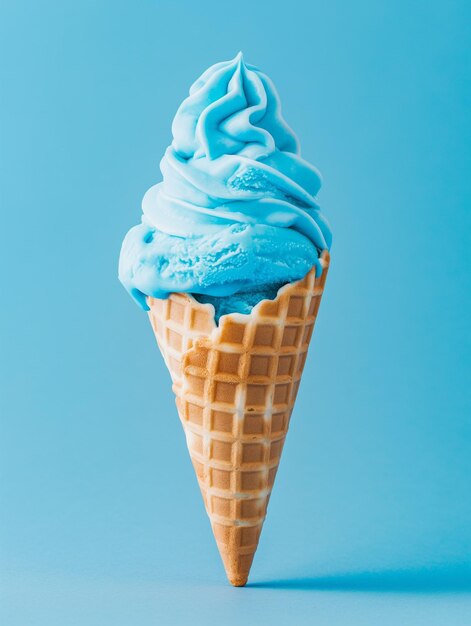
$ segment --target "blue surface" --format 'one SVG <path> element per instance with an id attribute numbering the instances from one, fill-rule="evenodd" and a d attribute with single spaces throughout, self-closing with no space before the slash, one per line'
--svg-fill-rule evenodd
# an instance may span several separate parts
<path id="1" fill-rule="evenodd" d="M 1 582 L 0 621 L 11 626 L 158 624 L 200 624 L 233 623 L 314 623 L 318 625 L 424 625 L 469 623 L 471 575 L 470 446 L 470 168 L 469 85 L 468 2 L 302 2 L 271 8 L 244 0 L 225 16 L 219 2 L 30 2 L 2 0 L 0 18 L 2 243 L 0 247 L 3 299 L 0 315 L 1 367 L 0 542 Z M 141 195 L 156 181 L 158 162 L 170 138 L 170 121 L 193 79 L 212 62 L 232 57 L 239 49 L 273 78 L 279 90 L 286 119 L 299 133 L 305 158 L 318 165 L 325 178 L 320 201 L 334 229 L 333 261 L 310 355 L 251 579 L 253 586 L 239 591 L 228 587 L 191 468 L 165 370 L 145 315 L 133 304 L 117 280 L 117 260 L 123 233 L 139 219 Z"/>

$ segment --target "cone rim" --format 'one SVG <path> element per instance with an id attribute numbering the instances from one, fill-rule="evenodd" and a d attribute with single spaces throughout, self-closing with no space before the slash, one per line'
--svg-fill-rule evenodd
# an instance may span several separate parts
<path id="1" fill-rule="evenodd" d="M 215 315 L 215 306 L 209 303 L 200 303 L 190 292 L 173 292 L 169 294 L 168 298 L 175 295 L 183 298 L 190 302 L 195 309 L 211 312 L 212 326 L 211 332 L 204 335 L 209 339 L 213 339 L 213 336 L 219 331 L 221 327 L 229 318 L 238 323 L 245 323 L 249 318 L 258 316 L 260 310 L 266 302 L 274 302 L 284 295 L 284 293 L 298 283 L 303 281 L 311 272 L 315 271 L 315 265 L 300 279 L 285 283 L 277 291 L 276 296 L 272 299 L 262 299 L 254 305 L 249 313 L 230 312 L 220 316 L 218 325 L 216 324 Z M 320 256 L 319 260 L 324 271 L 330 266 L 330 256 L 329 251 L 325 248 Z M 146 301 L 150 309 L 152 304 L 152 300 L 157 299 L 152 296 L 147 296 Z"/>

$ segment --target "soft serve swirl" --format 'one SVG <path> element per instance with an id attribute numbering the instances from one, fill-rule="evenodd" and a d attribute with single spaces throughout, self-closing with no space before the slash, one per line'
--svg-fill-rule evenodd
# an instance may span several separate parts
<path id="1" fill-rule="evenodd" d="M 173 139 L 160 164 L 163 180 L 144 195 L 142 223 L 128 231 L 122 246 L 119 271 L 120 280 L 137 301 L 146 309 L 145 296 L 165 297 L 173 290 L 213 296 L 224 296 L 249 292 L 301 278 L 314 265 L 321 272 L 318 258 L 321 251 L 331 246 L 331 231 L 315 200 L 321 183 L 318 171 L 301 158 L 298 140 L 281 116 L 280 101 L 274 86 L 268 77 L 251 65 L 246 65 L 240 52 L 233 60 L 212 65 L 192 86 L 189 95 L 178 108 L 172 127 Z"/>

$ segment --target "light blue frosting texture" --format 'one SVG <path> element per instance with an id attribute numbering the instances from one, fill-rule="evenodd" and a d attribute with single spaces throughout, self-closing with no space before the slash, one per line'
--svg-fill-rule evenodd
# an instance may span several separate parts
<path id="1" fill-rule="evenodd" d="M 233 60 L 212 65 L 192 86 L 189 95 L 179 107 L 172 126 L 173 140 L 161 162 L 163 180 L 144 195 L 142 223 L 129 231 L 123 242 L 119 266 L 119 278 L 125 287 L 143 308 L 147 309 L 146 296 L 165 298 L 171 292 L 187 292 L 219 297 L 240 294 L 233 302 L 244 302 L 244 293 L 269 292 L 273 286 L 302 278 L 314 265 L 320 273 L 319 254 L 331 244 L 331 231 L 315 200 L 322 181 L 317 170 L 301 158 L 298 140 L 281 116 L 279 97 L 270 79 L 256 68 L 245 64 L 241 52 Z"/>

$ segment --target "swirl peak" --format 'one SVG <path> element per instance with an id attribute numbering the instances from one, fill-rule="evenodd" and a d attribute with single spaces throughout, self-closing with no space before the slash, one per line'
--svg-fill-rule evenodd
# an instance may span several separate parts
<path id="1" fill-rule="evenodd" d="M 289 152 L 298 153 L 299 149 L 297 138 L 282 117 L 279 97 L 271 80 L 254 66 L 245 63 L 242 52 L 239 52 L 234 59 L 215 64 L 203 73 L 192 85 L 188 96 L 179 107 L 172 126 L 174 150 L 183 158 L 195 158 L 206 157 L 212 160 L 226 154 L 242 154 L 254 158 L 266 156 L 276 149 Z"/>

